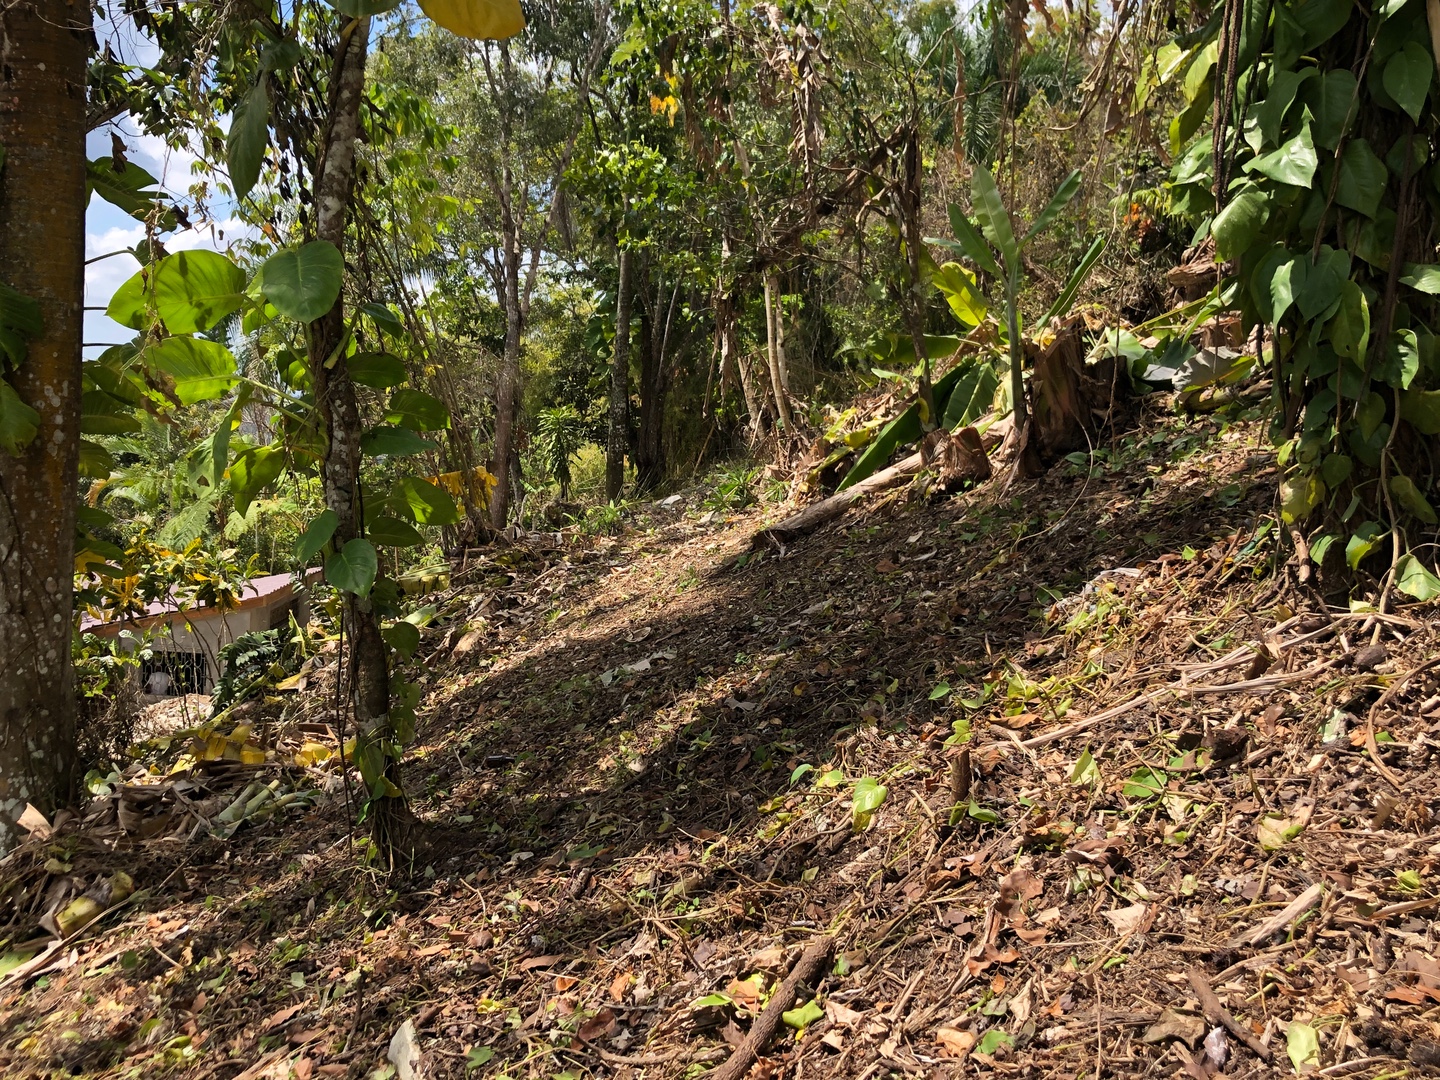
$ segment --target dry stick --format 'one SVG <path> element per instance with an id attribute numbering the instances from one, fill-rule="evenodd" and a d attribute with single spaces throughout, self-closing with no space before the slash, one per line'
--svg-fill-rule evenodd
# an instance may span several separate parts
<path id="1" fill-rule="evenodd" d="M 835 942 L 834 935 L 827 935 L 808 946 L 755 1022 L 746 1038 L 729 1059 L 708 1075 L 709 1080 L 739 1080 L 747 1074 L 759 1055 L 779 1028 L 783 1013 L 791 1008 L 800 986 L 812 980 L 821 970 L 827 961 Z"/>
<path id="2" fill-rule="evenodd" d="M 1282 910 L 1252 930 L 1241 935 L 1233 944 L 1237 946 L 1255 946 L 1277 932 L 1285 929 L 1296 919 L 1318 903 L 1324 893 L 1324 885 L 1315 882 Z"/>
<path id="3" fill-rule="evenodd" d="M 1193 966 L 1187 973 L 1188 979 L 1200 1003 L 1203 1013 L 1211 1022 L 1222 1025 L 1264 1061 L 1269 1062 L 1272 1056 L 1270 1049 L 1258 1040 L 1228 1011 L 1215 994 L 1202 970 Z"/>

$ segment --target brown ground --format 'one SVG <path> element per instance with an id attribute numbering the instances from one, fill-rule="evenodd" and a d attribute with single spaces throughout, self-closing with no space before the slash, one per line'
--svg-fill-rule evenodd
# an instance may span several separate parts
<path id="1" fill-rule="evenodd" d="M 1322 608 L 1295 581 L 1273 531 L 1274 466 L 1256 427 L 1186 427 L 1157 413 L 1093 467 L 1064 465 L 1039 483 L 981 489 L 936 503 L 902 491 L 777 556 L 746 557 L 763 508 L 702 524 L 703 506 L 654 512 L 618 539 L 508 550 L 465 563 L 411 674 L 427 687 L 406 785 L 434 840 L 427 858 L 390 879 L 366 868 L 338 794 L 220 839 L 102 840 L 75 830 L 8 862 L 12 942 L 29 937 L 49 880 L 128 869 L 143 890 L 55 953 L 58 964 L 0 982 L 0 1075 L 361 1077 L 383 1068 L 391 1035 L 412 1020 L 429 1077 L 689 1077 L 728 1055 L 804 946 L 831 934 L 835 944 L 802 1035 L 783 1025 L 752 1075 L 772 1078 L 999 1075 L 1289 1075 L 1301 1068 L 1363 1078 L 1440 1067 L 1440 944 L 1429 917 L 1440 898 L 1430 826 L 1437 798 L 1433 609 L 1409 607 L 1380 621 L 1377 650 L 1365 612 Z M 850 800 L 862 778 L 887 787 L 881 807 L 857 830 Z M 324 720 L 325 695 L 313 692 L 284 708 Z M 1100 713 L 1088 730 L 1050 738 Z"/>

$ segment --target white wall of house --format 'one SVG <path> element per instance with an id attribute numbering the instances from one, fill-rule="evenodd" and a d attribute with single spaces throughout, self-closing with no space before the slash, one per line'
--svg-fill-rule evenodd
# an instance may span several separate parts
<path id="1" fill-rule="evenodd" d="M 154 653 L 170 652 L 204 656 L 205 684 L 199 692 L 210 693 L 220 676 L 219 657 L 220 649 L 247 633 L 267 630 L 287 624 L 289 611 L 298 607 L 296 617 L 303 622 L 306 613 L 293 596 L 286 596 L 269 605 L 256 605 L 220 614 L 200 611 L 172 615 L 168 624 L 153 624 L 150 629 L 150 647 Z"/>

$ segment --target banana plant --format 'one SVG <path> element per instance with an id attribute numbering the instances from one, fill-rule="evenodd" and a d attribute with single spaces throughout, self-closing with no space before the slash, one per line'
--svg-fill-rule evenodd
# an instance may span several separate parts
<path id="1" fill-rule="evenodd" d="M 1025 248 L 1050 226 L 1080 190 L 1080 171 L 1072 171 L 1062 182 L 1038 218 L 1019 239 L 991 172 L 977 165 L 972 176 L 972 203 L 978 228 L 958 205 L 951 204 L 948 209 L 954 239 L 927 237 L 927 242 L 950 249 L 970 259 L 978 269 L 1000 283 L 1004 291 L 1005 332 L 1010 360 L 1010 387 L 1017 431 L 1028 419 L 1023 379 L 1024 352 L 1019 298 Z M 1035 326 L 1035 333 L 1067 313 L 1078 291 L 1104 249 L 1106 240 L 1098 236 L 1069 276 L 1059 297 Z"/>

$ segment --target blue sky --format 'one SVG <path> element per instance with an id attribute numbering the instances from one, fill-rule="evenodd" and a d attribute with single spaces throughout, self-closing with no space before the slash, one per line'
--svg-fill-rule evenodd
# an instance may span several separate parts
<path id="1" fill-rule="evenodd" d="M 165 189 L 190 206 L 187 193 L 191 185 L 203 176 L 195 174 L 196 154 L 167 147 L 162 139 L 145 133 L 133 116 L 127 116 L 91 132 L 86 143 L 89 158 L 110 156 L 112 132 L 119 135 L 127 146 L 127 158 L 159 179 Z M 121 249 L 133 248 L 146 234 L 142 223 L 97 197 L 92 197 L 86 216 L 86 259 L 90 260 Z M 201 221 L 191 212 L 196 227 L 188 231 L 161 235 L 168 251 L 204 248 L 224 252 L 230 244 L 253 233 L 232 215 L 233 203 L 216 199 L 210 204 L 214 220 Z M 85 306 L 104 308 L 117 288 L 140 268 L 136 259 L 127 253 L 87 264 Z M 126 19 L 106 20 L 96 17 L 95 28 L 98 39 L 124 61 L 141 64 L 154 62 L 155 49 Z M 97 346 L 128 341 L 134 333 L 105 317 L 103 310 L 87 311 L 85 317 L 86 356 L 94 356 L 103 350 Z"/>

